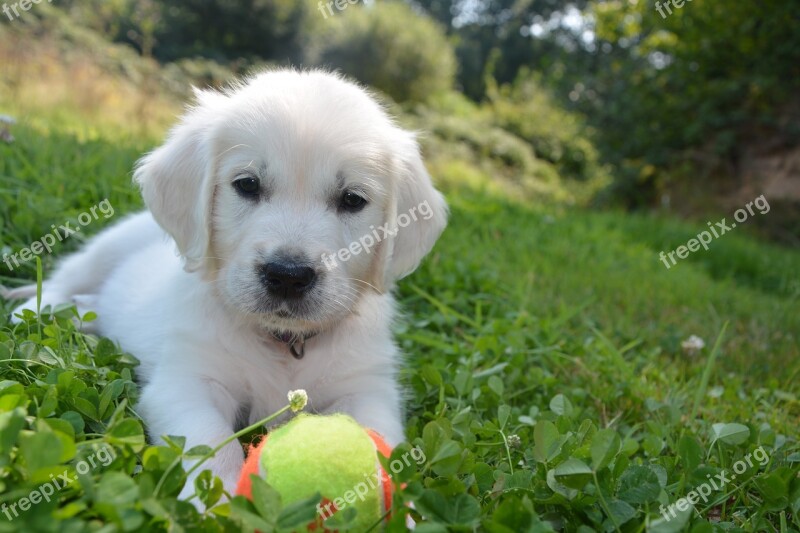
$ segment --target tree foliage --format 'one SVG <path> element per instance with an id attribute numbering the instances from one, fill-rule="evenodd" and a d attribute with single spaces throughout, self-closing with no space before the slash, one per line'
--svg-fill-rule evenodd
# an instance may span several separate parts
<path id="1" fill-rule="evenodd" d="M 365 83 L 379 89 L 398 101 L 423 101 L 432 94 L 449 89 L 452 85 L 456 67 L 454 53 L 441 27 L 431 20 L 416 13 L 408 5 L 397 2 L 389 2 L 374 6 L 353 6 L 318 23 L 318 31 L 312 33 L 307 55 L 308 62 L 337 68 Z"/>
<path id="2" fill-rule="evenodd" d="M 583 114 L 596 133 L 591 141 L 599 152 L 598 161 L 615 167 L 616 194 L 632 206 L 655 202 L 661 188 L 685 175 L 715 176 L 723 182 L 734 183 L 740 154 L 750 147 L 763 145 L 782 150 L 800 143 L 800 32 L 796 32 L 800 3 L 783 0 L 725 3 L 708 0 L 684 0 L 680 8 L 671 0 L 647 1 L 621 0 L 376 0 L 367 4 L 345 2 L 343 9 L 286 0 L 176 0 L 166 3 L 126 0 L 64 0 L 59 4 L 85 23 L 187 73 L 201 72 L 208 81 L 219 77 L 209 63 L 194 58 L 221 61 L 239 72 L 261 62 L 335 67 L 401 102 L 419 102 L 453 86 L 477 103 L 490 102 L 509 132 L 530 141 L 526 132 L 544 120 L 545 110 L 496 88 L 524 85 L 532 72 L 537 78 L 537 90 L 553 93 L 552 105 Z M 547 148 L 533 144 L 537 157 L 547 154 Z M 585 175 L 587 170 L 576 167 L 568 175 Z"/>
<path id="3" fill-rule="evenodd" d="M 63 7 L 72 11 L 74 16 L 90 26 L 112 36 L 115 40 L 127 43 L 144 52 L 143 37 L 150 36 L 153 40 L 152 53 L 158 59 L 165 62 L 197 57 L 226 62 L 242 59 L 253 60 L 270 60 L 280 62 L 298 61 L 302 59 L 302 37 L 309 7 L 308 3 L 291 0 L 239 0 L 235 1 L 217 0 L 171 0 L 167 3 L 153 0 L 91 0 L 84 2 L 65 0 Z"/>
<path id="4" fill-rule="evenodd" d="M 738 155 L 744 148 L 760 141 L 779 147 L 798 145 L 800 98 L 800 34 L 796 30 L 800 3 L 781 1 L 722 3 L 706 0 L 686 0 L 681 8 L 661 0 L 664 18 L 650 1 L 489 0 L 480 2 L 414 0 L 436 18 L 449 21 L 460 65 L 459 83 L 471 98 L 484 99 L 491 87 L 490 78 L 502 83 L 512 81 L 526 69 L 533 69 L 560 98 L 560 104 L 584 112 L 599 134 L 594 138 L 606 161 L 617 166 L 618 193 L 634 204 L 651 202 L 665 173 L 720 173 L 722 181 L 732 181 Z"/>
<path id="5" fill-rule="evenodd" d="M 595 96 L 578 103 L 586 113 L 605 124 L 605 132 L 601 141 L 615 161 L 638 161 L 661 168 L 674 168 L 676 162 L 688 162 L 692 168 L 701 163 L 716 166 L 736 161 L 738 151 L 763 139 L 782 145 L 797 144 L 800 134 L 796 124 L 800 90 L 800 37 L 792 23 L 800 14 L 800 4 L 775 0 L 722 4 L 706 0 L 692 0 L 663 18 L 651 3 L 593 4 L 591 13 L 597 19 L 598 40 L 616 50 L 617 55 L 607 55 L 601 63 L 604 67 L 588 77 Z"/>

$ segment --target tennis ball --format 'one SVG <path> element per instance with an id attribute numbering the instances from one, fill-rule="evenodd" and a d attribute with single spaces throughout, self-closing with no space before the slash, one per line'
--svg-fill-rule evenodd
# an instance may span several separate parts
<path id="1" fill-rule="evenodd" d="M 342 414 L 324 416 L 300 414 L 290 422 L 272 431 L 250 450 L 242 470 L 236 492 L 252 499 L 251 475 L 261 476 L 280 494 L 284 505 L 310 497 L 317 493 L 322 494 L 322 501 L 317 507 L 319 524 L 339 510 L 352 507 L 357 511 L 353 526 L 355 531 L 367 530 L 391 507 L 392 483 L 377 458 L 377 451 L 388 458 L 392 451 L 379 434 L 363 427 L 350 417 Z"/>

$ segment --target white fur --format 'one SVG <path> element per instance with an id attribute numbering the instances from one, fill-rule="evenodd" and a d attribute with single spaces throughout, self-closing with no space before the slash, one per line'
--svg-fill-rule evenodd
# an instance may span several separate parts
<path id="1" fill-rule="evenodd" d="M 396 307 L 390 291 L 395 280 L 413 271 L 444 229 L 447 214 L 444 200 L 431 184 L 413 135 L 395 126 L 382 109 L 362 89 L 331 73 L 280 70 L 264 73 L 223 93 L 198 91 L 197 102 L 173 129 L 165 143 L 140 161 L 135 173 L 149 211 L 127 218 L 94 238 L 83 250 L 65 260 L 44 287 L 43 305 L 71 301 L 99 313 L 95 328 L 141 360 L 139 376 L 144 384 L 139 409 L 151 436 L 184 435 L 188 446 L 217 444 L 246 422 L 253 423 L 286 404 L 287 391 L 302 388 L 309 392 L 311 410 L 324 413 L 345 412 L 384 435 L 392 445 L 404 439 L 400 393 L 395 377 L 400 358 L 389 331 Z M 307 297 L 307 305 L 293 310 L 271 301 L 259 283 L 253 267 L 279 250 L 307 255 L 323 277 Z M 415 221 L 391 238 L 328 271 L 322 266 L 321 255 L 333 253 L 424 201 L 431 207 L 432 217 Z M 330 205 L 340 173 L 348 186 L 359 186 L 371 200 L 361 213 L 343 215 Z M 231 443 L 208 464 L 232 492 L 244 458 L 239 443 Z M 270 197 L 255 204 L 237 195 L 230 183 L 243 172 L 252 173 L 270 186 Z M 320 332 L 306 342 L 305 357 L 297 361 L 267 331 Z M 30 287 L 9 292 L 11 297 L 32 296 Z M 19 308 L 35 308 L 34 297 Z M 194 492 L 191 479 L 183 495 Z"/>

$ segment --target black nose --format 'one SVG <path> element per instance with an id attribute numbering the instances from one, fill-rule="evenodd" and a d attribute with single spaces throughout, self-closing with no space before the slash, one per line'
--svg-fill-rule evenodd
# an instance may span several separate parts
<path id="1" fill-rule="evenodd" d="M 316 279 L 316 274 L 314 269 L 301 263 L 278 261 L 267 263 L 261 267 L 260 273 L 262 282 L 271 294 L 285 298 L 296 298 L 302 296 L 302 294 L 312 287 Z"/>

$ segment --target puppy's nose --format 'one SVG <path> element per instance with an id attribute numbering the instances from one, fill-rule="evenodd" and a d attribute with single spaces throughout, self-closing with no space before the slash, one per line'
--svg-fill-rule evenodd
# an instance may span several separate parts
<path id="1" fill-rule="evenodd" d="M 275 261 L 267 263 L 261 267 L 261 280 L 271 294 L 285 298 L 296 298 L 302 296 L 302 294 L 312 287 L 316 279 L 316 273 L 314 269 L 301 263 L 297 263 L 288 261 Z"/>

